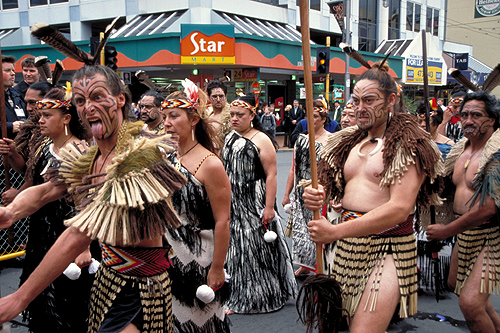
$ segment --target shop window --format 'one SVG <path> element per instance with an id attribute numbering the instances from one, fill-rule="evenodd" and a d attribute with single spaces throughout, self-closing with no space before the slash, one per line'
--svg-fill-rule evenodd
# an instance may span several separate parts
<path id="1" fill-rule="evenodd" d="M 269 4 L 275 6 L 279 6 L 279 0 L 252 0 L 252 1 L 264 3 Z"/>
<path id="2" fill-rule="evenodd" d="M 429 7 L 427 8 L 426 27 L 426 32 L 429 32 L 435 36 L 438 36 L 439 30 L 439 9 Z"/>
<path id="3" fill-rule="evenodd" d="M 358 49 L 362 51 L 374 52 L 376 48 L 377 42 L 377 5 L 378 1 L 366 0 L 359 0 L 359 17 L 358 34 L 359 38 L 358 41 L 359 46 Z"/>
<path id="4" fill-rule="evenodd" d="M 394 0 L 390 0 L 388 10 L 389 8 L 389 20 L 388 24 L 389 28 L 388 33 L 388 39 L 399 39 L 400 37 L 400 1 Z"/>
<path id="5" fill-rule="evenodd" d="M 43 5 L 60 3 L 64 3 L 70 1 L 68 0 L 30 0 L 30 5 L 31 7 Z"/>
<path id="6" fill-rule="evenodd" d="M 1 5 L 1 9 L 3 10 L 10 9 L 14 9 L 18 8 L 18 0 L 2 0 Z"/>
<path id="7" fill-rule="evenodd" d="M 407 13 L 406 30 L 410 31 L 419 32 L 420 30 L 421 5 L 408 1 L 407 4 Z"/>

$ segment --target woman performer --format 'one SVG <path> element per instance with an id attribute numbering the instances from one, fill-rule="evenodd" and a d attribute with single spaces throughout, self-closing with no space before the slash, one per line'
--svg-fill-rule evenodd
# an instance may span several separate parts
<path id="1" fill-rule="evenodd" d="M 293 189 L 292 219 L 293 259 L 293 263 L 300 266 L 295 273 L 295 277 L 315 270 L 316 261 L 315 244 L 311 241 L 307 227 L 307 222 L 311 220 L 313 216 L 313 212 L 305 208 L 304 202 L 302 197 L 304 190 L 298 183 L 302 180 L 311 178 L 309 150 L 309 135 L 306 133 L 299 135 L 295 145 L 293 162 L 289 173 L 283 201 L 283 207 L 290 202 L 290 194 Z M 319 162 L 319 151 L 328 138 L 330 133 L 324 129 L 330 120 L 326 104 L 321 98 L 313 101 L 314 113 L 315 142 L 316 156 Z"/>
<path id="2" fill-rule="evenodd" d="M 186 80 L 187 92 L 177 91 L 169 95 L 163 104 L 165 130 L 178 142 L 177 154 L 171 156 L 171 161 L 187 179 L 187 184 L 173 194 L 172 203 L 183 225 L 175 230 L 169 230 L 165 235 L 173 249 L 172 266 L 169 271 L 172 281 L 172 302 L 175 329 L 181 332 L 230 332 L 229 324 L 224 312 L 224 304 L 229 295 L 229 285 L 224 283 L 225 275 L 223 268 L 229 241 L 229 222 L 231 197 L 230 184 L 221 161 L 217 155 L 219 144 L 215 143 L 218 133 L 205 117 L 207 96 L 190 81 Z M 205 284 L 215 290 L 215 300 L 207 304 L 196 298 L 197 287 Z"/>
<path id="3" fill-rule="evenodd" d="M 445 136 L 441 134 L 437 131 L 438 126 L 442 123 L 443 119 L 443 110 L 439 107 L 435 110 L 431 110 L 429 114 L 430 114 L 430 132 L 431 138 L 436 144 L 442 153 L 444 159 L 454 144 L 454 141 Z M 418 105 L 416 111 L 417 118 L 419 126 L 424 130 L 427 131 L 425 117 L 425 102 L 421 101 Z"/>
<path id="4" fill-rule="evenodd" d="M 261 131 L 260 123 L 256 117 L 255 96 L 253 94 L 240 97 L 231 103 L 230 116 L 233 130 L 226 138 L 223 150 L 223 162 L 231 184 L 232 196 L 231 209 L 230 240 L 227 261 L 228 272 L 231 277 L 231 297 L 228 303 L 228 313 L 261 313 L 274 311 L 280 309 L 289 297 L 295 297 L 297 288 L 289 253 L 280 224 L 275 213 L 275 199 L 277 187 L 276 176 L 277 171 L 275 150 L 271 139 Z M 265 242 L 264 237 L 267 228 L 277 233 L 277 239 L 271 242 Z"/>
<path id="5" fill-rule="evenodd" d="M 76 110 L 65 96 L 65 91 L 60 88 L 52 88 L 37 105 L 39 120 L 39 133 L 43 138 L 33 138 L 35 144 L 31 149 L 26 163 L 29 167 L 26 174 L 32 185 L 38 185 L 44 183 L 44 174 L 54 159 L 59 160 L 59 150 L 67 145 L 76 144 L 81 145 L 81 140 L 88 139 L 89 135 L 79 120 Z M 28 320 L 30 332 L 86 332 L 90 292 L 93 276 L 88 274 L 88 269 L 82 269 L 82 275 L 76 280 L 71 280 L 62 274 L 42 292 L 27 308 L 23 316 Z M 28 240 L 25 263 L 20 279 L 22 285 L 42 260 L 44 256 L 65 229 L 64 220 L 74 215 L 74 206 L 67 203 L 65 199 L 60 199 L 47 204 L 30 216 Z M 88 248 L 76 258 L 75 263 L 80 266 L 85 266 L 89 264 L 92 257 Z M 30 96 L 30 88 L 25 96 Z"/>

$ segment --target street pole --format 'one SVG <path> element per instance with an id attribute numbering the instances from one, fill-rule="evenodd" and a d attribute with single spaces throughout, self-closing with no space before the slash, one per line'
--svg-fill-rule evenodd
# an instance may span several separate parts
<path id="1" fill-rule="evenodd" d="M 344 0 L 345 25 L 345 44 L 351 45 L 350 23 L 351 9 L 351 0 Z M 349 70 L 350 66 L 350 60 L 349 56 L 345 53 L 345 97 L 344 101 L 346 104 L 350 97 L 350 88 L 351 82 Z"/>
<path id="2" fill-rule="evenodd" d="M 329 95 L 330 76 L 329 69 L 328 72 L 326 74 L 326 85 L 325 90 L 326 100 L 328 107 L 330 106 Z M 326 45 L 329 49 L 330 47 L 330 36 L 327 36 L 326 39 Z M 330 61 L 330 58 L 327 60 Z M 328 64 L 328 68 L 330 68 L 329 66 Z"/>

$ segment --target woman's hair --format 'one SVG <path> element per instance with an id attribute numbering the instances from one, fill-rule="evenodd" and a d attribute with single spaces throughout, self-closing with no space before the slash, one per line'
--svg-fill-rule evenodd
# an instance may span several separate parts
<path id="1" fill-rule="evenodd" d="M 45 96 L 54 86 L 49 83 L 50 82 L 44 81 L 39 81 L 29 86 L 28 89 L 34 90 L 38 92 L 40 96 Z"/>
<path id="2" fill-rule="evenodd" d="M 196 109 L 190 108 L 181 108 L 186 112 L 189 117 L 195 116 L 200 118 L 200 120 L 195 127 L 195 134 L 198 141 L 205 148 L 213 153 L 218 154 L 219 152 L 217 148 L 222 146 L 219 136 L 214 126 L 210 125 L 213 121 L 206 117 L 206 109 L 208 96 L 203 91 L 199 90 L 198 93 L 198 104 Z M 187 95 L 182 91 L 175 91 L 169 95 L 168 95 L 166 99 L 188 99 Z"/>
<path id="3" fill-rule="evenodd" d="M 260 121 L 260 120 L 256 113 L 255 116 L 252 121 L 253 128 L 254 128 L 264 133 L 269 137 L 273 144 L 273 145 L 277 151 L 279 146 L 275 140 L 276 139 L 272 138 L 270 134 L 265 131 L 264 130 Z M 249 104 L 254 107 L 256 106 L 255 97 L 256 96 L 252 93 L 247 93 L 246 95 L 242 95 L 237 97 L 235 100 L 240 100 L 245 102 Z"/>
<path id="4" fill-rule="evenodd" d="M 328 114 L 328 109 L 327 112 L 319 112 L 321 119 L 325 119 L 324 126 L 325 128 L 329 122 L 330 123 L 331 120 Z M 321 98 L 313 100 L 313 108 L 316 107 L 324 107 L 323 100 Z"/>
<path id="5" fill-rule="evenodd" d="M 75 106 L 72 106 L 68 108 L 58 108 L 62 113 L 72 115 L 68 126 L 72 134 L 76 137 L 81 140 L 89 140 L 91 137 L 89 130 L 84 126 L 80 119 Z M 66 92 L 63 88 L 56 87 L 51 89 L 45 94 L 44 99 L 49 100 L 64 100 Z"/>
<path id="6" fill-rule="evenodd" d="M 106 84 L 111 91 L 111 94 L 116 97 L 120 95 L 120 93 L 124 93 L 125 99 L 125 103 L 123 107 L 122 106 L 122 111 L 124 118 L 130 121 L 134 121 L 137 120 L 136 116 L 132 113 L 131 108 L 131 102 L 132 100 L 130 92 L 126 88 L 118 74 L 108 67 L 103 65 L 91 66 L 85 65 L 76 71 L 72 79 L 72 84 L 73 86 L 75 81 L 87 77 L 92 77 L 97 74 L 101 74 L 106 79 Z"/>
<path id="7" fill-rule="evenodd" d="M 434 124 L 436 127 L 443 122 L 443 113 L 442 109 L 438 106 L 437 110 L 429 110 L 435 113 L 434 114 L 431 118 L 432 124 Z M 416 114 L 425 114 L 425 101 L 421 101 L 417 106 L 416 110 Z"/>
<path id="8" fill-rule="evenodd" d="M 381 67 L 381 62 L 377 62 L 372 65 L 372 68 L 363 73 L 360 77 L 358 81 L 360 81 L 364 79 L 369 80 L 375 81 L 379 83 L 380 89 L 384 94 L 385 98 L 388 98 L 391 94 L 395 94 L 397 96 L 398 91 L 396 81 L 388 74 L 389 68 L 388 63 L 384 63 Z"/>

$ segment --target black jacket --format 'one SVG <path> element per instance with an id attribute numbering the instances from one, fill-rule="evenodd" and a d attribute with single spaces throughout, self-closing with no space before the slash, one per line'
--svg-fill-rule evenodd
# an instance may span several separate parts
<path id="1" fill-rule="evenodd" d="M 26 105 L 22 97 L 17 91 L 12 88 L 9 88 L 4 92 L 5 96 L 6 120 L 7 120 L 7 138 L 14 139 L 17 133 L 12 133 L 13 127 L 13 122 L 18 121 L 26 121 L 29 115 L 26 109 Z M 19 114 L 16 114 L 16 109 L 18 109 Z"/>

